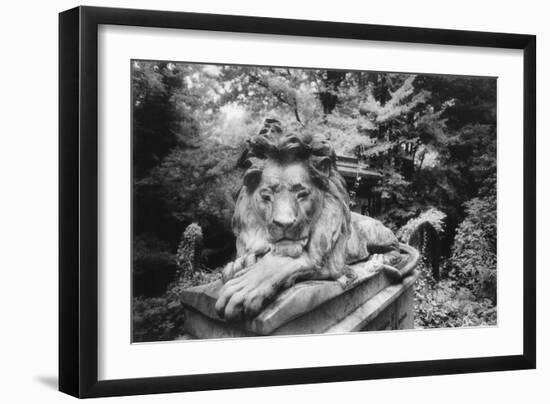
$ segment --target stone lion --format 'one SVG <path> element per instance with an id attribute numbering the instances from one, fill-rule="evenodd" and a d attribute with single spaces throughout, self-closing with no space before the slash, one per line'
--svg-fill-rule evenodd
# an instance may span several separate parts
<path id="1" fill-rule="evenodd" d="M 350 280 L 349 264 L 368 259 L 370 264 L 382 267 L 394 279 L 399 280 L 413 268 L 395 269 L 392 265 L 399 257 L 399 242 L 394 233 L 377 220 L 351 212 L 349 208 L 349 198 L 344 179 L 337 170 L 335 153 L 330 143 L 320 136 L 305 131 L 284 133 L 278 120 L 267 119 L 259 134 L 249 139 L 238 166 L 245 169 L 242 185 L 238 193 L 232 224 L 237 240 L 237 259 L 227 264 L 223 271 L 223 286 L 216 304 L 216 309 L 220 317 L 231 320 L 255 316 L 279 291 L 292 285 L 298 280 L 338 280 L 344 287 Z"/>

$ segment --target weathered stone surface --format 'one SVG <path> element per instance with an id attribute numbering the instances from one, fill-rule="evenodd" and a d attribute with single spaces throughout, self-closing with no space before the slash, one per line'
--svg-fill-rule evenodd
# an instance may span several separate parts
<path id="1" fill-rule="evenodd" d="M 391 328 L 413 328 L 412 299 L 412 286 L 418 275 L 413 275 L 394 285 L 384 271 L 373 267 L 371 263 L 364 262 L 351 266 L 351 271 L 355 276 L 345 289 L 337 281 L 308 281 L 300 282 L 279 294 L 256 318 L 228 323 L 219 318 L 215 310 L 215 305 L 223 285 L 220 281 L 194 287 L 184 291 L 181 298 L 184 305 L 186 318 L 185 325 L 186 332 L 196 338 L 222 338 L 258 335 L 289 335 L 336 332 L 343 332 Z M 409 257 L 404 253 L 400 267 Z"/>
<path id="2" fill-rule="evenodd" d="M 274 331 L 271 335 L 318 333 L 344 333 L 356 331 L 372 331 L 410 329 L 414 327 L 413 303 L 414 293 L 413 285 L 420 274 L 416 273 L 407 278 L 400 284 L 388 286 L 347 315 L 341 320 L 336 322 L 322 331 L 318 331 L 318 327 L 315 327 L 313 320 L 309 322 L 299 318 L 286 324 L 280 329 Z M 188 337 L 201 339 L 208 338 L 227 338 L 255 336 L 259 335 L 245 330 L 243 324 L 229 324 L 209 318 L 187 306 L 185 310 L 186 322 L 186 331 Z M 310 324 L 311 328 L 307 328 L 306 324 Z M 299 328 L 301 332 L 294 332 Z"/>
<path id="3" fill-rule="evenodd" d="M 387 286 L 361 304 L 353 310 L 343 310 L 348 314 L 331 316 L 332 313 L 338 313 L 337 305 L 331 308 L 332 301 L 326 302 L 310 313 L 288 322 L 269 335 L 290 335 L 314 333 L 343 333 L 355 331 L 369 331 L 395 329 L 409 329 L 414 327 L 413 298 L 414 294 L 413 285 L 420 274 L 414 273 L 399 284 Z M 233 323 L 229 324 L 220 320 L 211 318 L 185 305 L 185 332 L 193 338 L 227 338 L 265 335 L 247 330 L 244 323 Z M 329 314 L 323 319 L 325 313 Z M 333 301 L 338 302 L 338 297 Z M 327 328 L 326 323 L 331 323 Z"/>
<path id="4" fill-rule="evenodd" d="M 297 318 L 307 316 L 292 327 L 284 327 L 278 333 L 282 334 L 297 333 L 320 332 L 343 317 L 362 303 L 367 297 L 372 296 L 391 282 L 379 269 L 375 270 L 368 263 L 361 263 L 353 266 L 352 271 L 355 276 L 354 280 L 344 289 L 338 281 L 310 281 L 300 282 L 284 291 L 255 318 L 243 322 L 231 324 L 247 333 L 266 335 Z M 223 323 L 217 314 L 214 307 L 222 285 L 221 280 L 215 282 L 187 289 L 182 294 L 182 301 L 184 305 L 197 311 L 210 319 Z M 314 310 L 330 300 L 331 304 L 319 310 Z"/>
<path id="5" fill-rule="evenodd" d="M 241 326 L 230 324 L 210 318 L 195 310 L 189 307 L 184 307 L 185 323 L 185 332 L 194 338 L 203 339 L 229 338 L 240 337 L 253 336 L 255 335 L 243 329 L 242 324 Z"/>
<path id="6" fill-rule="evenodd" d="M 219 292 L 223 284 L 221 280 L 218 280 L 210 283 L 189 288 L 183 291 L 181 295 L 181 299 L 183 304 L 196 310 L 210 318 L 220 320 L 215 310 L 215 304 L 219 296 Z"/>
<path id="7" fill-rule="evenodd" d="M 357 278 L 344 290 L 337 281 L 308 281 L 299 283 L 282 293 L 254 319 L 241 322 L 226 323 L 218 317 L 214 308 L 222 283 L 218 281 L 188 289 L 182 295 L 186 316 L 185 327 L 187 332 L 196 338 L 223 338 L 256 335 L 281 335 L 322 333 L 343 319 L 357 308 L 391 284 L 390 280 L 381 270 L 372 270 L 371 266 L 364 263 L 355 265 L 352 269 Z"/>
<path id="8" fill-rule="evenodd" d="M 403 329 L 412 329 L 414 326 L 414 291 L 413 286 L 419 275 L 418 271 L 404 279 L 401 283 L 389 286 L 367 301 L 347 316 L 341 321 L 333 325 L 324 332 L 329 333 L 341 333 L 355 331 L 373 331 Z"/>
<path id="9" fill-rule="evenodd" d="M 341 320 L 356 309 L 356 308 L 391 284 L 391 280 L 381 271 L 377 271 L 366 275 L 345 291 L 315 307 L 304 314 L 288 322 L 283 323 L 280 327 L 273 327 L 275 331 L 270 331 L 269 327 L 262 329 L 259 327 L 253 330 L 260 334 L 288 335 L 295 334 L 303 334 L 322 333 L 333 324 Z M 263 322 L 259 324 L 267 324 Z"/>

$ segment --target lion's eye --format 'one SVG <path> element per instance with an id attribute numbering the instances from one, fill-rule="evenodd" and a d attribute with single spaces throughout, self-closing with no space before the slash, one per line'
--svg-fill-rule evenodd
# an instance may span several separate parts
<path id="1" fill-rule="evenodd" d="M 298 193 L 297 196 L 299 199 L 303 199 L 309 196 L 309 191 L 302 191 Z"/>
<path id="2" fill-rule="evenodd" d="M 271 196 L 268 194 L 261 194 L 261 196 L 262 200 L 266 202 L 270 202 L 271 200 Z"/>

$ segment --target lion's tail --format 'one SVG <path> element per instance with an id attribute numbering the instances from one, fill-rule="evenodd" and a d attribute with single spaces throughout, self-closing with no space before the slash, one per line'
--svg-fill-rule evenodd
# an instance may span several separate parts
<path id="1" fill-rule="evenodd" d="M 406 277 L 412 273 L 418 264 L 420 259 L 420 255 L 419 251 L 415 248 L 407 244 L 401 243 L 400 242 L 399 247 L 401 253 L 409 256 L 408 260 L 404 261 L 402 268 L 397 267 L 400 271 L 402 277 Z"/>
<path id="2" fill-rule="evenodd" d="M 404 278 L 412 274 L 420 259 L 420 255 L 419 251 L 415 248 L 407 244 L 399 243 L 399 252 L 403 257 L 404 255 L 408 258 L 402 260 L 394 266 L 384 264 L 383 268 L 385 272 L 392 280 L 396 282 L 400 282 Z"/>

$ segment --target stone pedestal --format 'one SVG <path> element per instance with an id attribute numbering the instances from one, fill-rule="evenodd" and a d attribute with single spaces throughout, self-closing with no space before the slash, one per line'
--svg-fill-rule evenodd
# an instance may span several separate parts
<path id="1" fill-rule="evenodd" d="M 218 281 L 185 290 L 182 294 L 182 300 L 185 312 L 184 328 L 186 333 L 193 338 L 222 338 L 269 335 L 288 335 L 334 333 L 368 330 L 400 329 L 413 328 L 413 285 L 419 274 L 414 273 L 396 284 L 380 269 L 373 269 L 371 263 L 360 263 L 350 267 L 356 279 L 344 289 L 337 281 L 308 281 L 300 282 L 279 294 L 256 318 L 238 322 L 227 322 L 219 318 L 214 308 L 222 283 Z M 404 254 L 403 262 L 414 258 Z"/>

